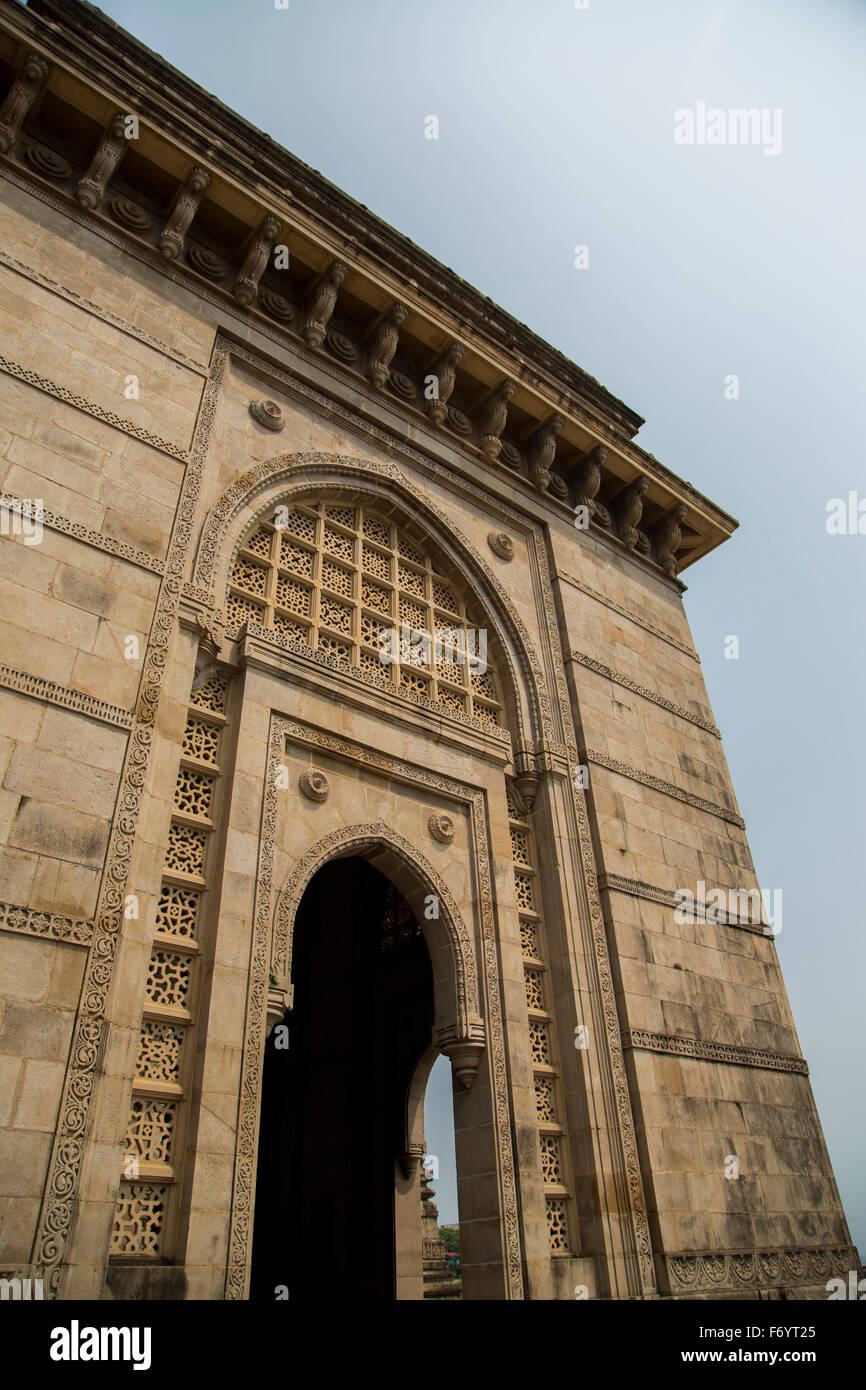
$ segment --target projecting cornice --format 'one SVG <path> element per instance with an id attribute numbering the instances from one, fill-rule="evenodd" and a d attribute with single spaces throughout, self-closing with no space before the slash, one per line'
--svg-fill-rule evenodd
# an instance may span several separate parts
<path id="1" fill-rule="evenodd" d="M 94 215 L 147 251 L 155 266 L 180 266 L 208 293 L 265 320 L 271 338 L 276 331 L 340 363 L 348 378 L 362 379 L 396 404 L 496 471 L 513 477 L 556 509 L 584 508 L 589 527 L 658 567 L 671 578 L 731 535 L 736 522 L 632 441 L 643 420 L 587 374 L 442 265 L 208 94 L 88 4 L 73 0 L 34 0 L 26 9 L 11 0 L 0 0 L 0 66 L 4 82 L 0 122 L 0 160 L 68 204 L 71 216 Z M 124 134 L 123 120 L 137 117 L 135 137 Z M 278 263 L 273 251 L 287 246 L 289 265 Z M 425 397 L 434 376 L 440 393 L 436 402 Z"/>

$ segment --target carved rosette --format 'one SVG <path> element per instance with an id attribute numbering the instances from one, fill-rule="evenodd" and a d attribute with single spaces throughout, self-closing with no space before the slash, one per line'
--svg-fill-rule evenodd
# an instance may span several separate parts
<path id="1" fill-rule="evenodd" d="M 322 346 L 329 322 L 336 306 L 338 291 L 348 274 L 349 267 L 343 261 L 335 260 L 321 279 L 309 299 L 303 330 L 303 335 L 309 347 L 318 349 Z"/>
<path id="2" fill-rule="evenodd" d="M 118 112 L 103 135 L 86 173 L 76 186 L 74 195 L 76 200 L 83 209 L 92 210 L 98 207 L 102 200 L 108 181 L 116 170 L 125 152 L 127 143 L 125 136 L 125 114 Z"/>
<path id="3" fill-rule="evenodd" d="M 509 561 L 513 560 L 514 550 L 513 542 L 510 536 L 503 532 L 498 533 L 494 532 L 489 532 L 487 538 L 488 544 L 492 552 L 504 561 Z"/>
<path id="4" fill-rule="evenodd" d="M 533 433 L 527 443 L 527 456 L 531 481 L 538 491 L 546 493 L 550 482 L 550 472 L 556 453 L 556 438 L 565 425 L 565 418 L 556 412 Z"/>
<path id="5" fill-rule="evenodd" d="M 327 799 L 330 789 L 330 783 L 325 773 L 316 769 L 301 773 L 298 785 L 300 791 L 305 798 L 315 803 L 324 803 Z"/>
<path id="6" fill-rule="evenodd" d="M 152 220 L 150 216 L 142 207 L 126 197 L 114 197 L 109 200 L 109 209 L 114 219 L 130 230 L 143 235 L 150 227 Z"/>
<path id="7" fill-rule="evenodd" d="M 652 535 L 657 563 L 671 578 L 676 578 L 676 551 L 681 541 L 681 524 L 685 519 L 687 508 L 681 503 L 673 507 L 653 528 Z"/>
<path id="8" fill-rule="evenodd" d="M 210 174 L 202 167 L 195 167 L 189 174 L 185 183 L 175 194 L 158 246 L 160 252 L 166 260 L 176 259 L 183 248 L 185 235 L 198 208 L 202 196 L 210 182 Z"/>
<path id="9" fill-rule="evenodd" d="M 68 161 L 53 150 L 41 144 L 31 144 L 26 150 L 25 156 L 29 164 L 41 175 L 56 182 L 63 182 L 72 177 L 72 168 Z"/>
<path id="10" fill-rule="evenodd" d="M 455 837 L 455 826 L 453 818 L 446 814 L 433 814 L 428 820 L 428 831 L 434 839 L 443 844 L 451 844 Z"/>
<path id="11" fill-rule="evenodd" d="M 295 311 L 290 301 L 283 296 L 264 285 L 258 289 L 258 300 L 261 307 L 270 317 L 281 323 L 288 323 L 293 319 Z"/>
<path id="12" fill-rule="evenodd" d="M 36 53 L 30 53 L 26 57 L 22 71 L 12 84 L 0 110 L 0 153 L 6 154 L 11 148 L 20 131 L 24 119 L 39 98 L 40 92 L 49 72 L 49 64 Z"/>
<path id="13" fill-rule="evenodd" d="M 642 516 L 643 500 L 649 486 L 649 481 L 644 475 L 640 475 L 617 495 L 612 505 L 618 537 L 630 550 L 636 546 L 638 539 L 637 526 Z"/>
<path id="14" fill-rule="evenodd" d="M 282 411 L 277 403 L 269 399 L 251 400 L 248 409 L 251 416 L 257 423 L 272 432 L 280 432 L 284 428 L 285 422 Z"/>
<path id="15" fill-rule="evenodd" d="M 259 281 L 269 259 L 271 247 L 280 230 L 281 222 L 275 216 L 267 216 L 252 241 L 243 262 L 232 292 L 239 303 L 246 306 L 252 303 L 256 296 Z"/>
<path id="16" fill-rule="evenodd" d="M 501 435 L 507 424 L 507 406 L 516 389 L 515 383 L 506 379 L 496 389 L 484 404 L 478 414 L 476 420 L 479 436 L 479 446 L 488 462 L 493 463 L 498 459 L 501 447 Z"/>
<path id="17" fill-rule="evenodd" d="M 187 251 L 187 260 L 199 274 L 212 281 L 218 281 L 224 278 L 230 269 L 229 264 L 223 257 L 205 247 L 198 245 L 191 245 Z"/>
<path id="18" fill-rule="evenodd" d="M 445 420 L 448 402 L 453 391 L 456 377 L 456 369 L 464 355 L 464 348 L 458 342 L 452 342 L 424 376 L 436 378 L 437 396 L 433 399 L 426 398 L 426 382 L 425 386 L 425 412 L 434 425 L 442 425 Z"/>
<path id="19" fill-rule="evenodd" d="M 374 385 L 381 389 L 386 383 L 390 374 L 390 364 L 396 351 L 400 328 L 405 322 L 408 316 L 408 309 L 399 303 L 392 306 L 377 327 L 371 340 L 367 365 L 367 375 Z"/>

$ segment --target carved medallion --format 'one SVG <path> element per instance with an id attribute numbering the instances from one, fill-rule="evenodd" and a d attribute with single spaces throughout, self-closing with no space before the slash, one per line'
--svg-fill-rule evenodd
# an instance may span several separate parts
<path id="1" fill-rule="evenodd" d="M 300 791 L 307 799 L 317 803 L 322 803 L 327 799 L 330 789 L 329 781 L 324 772 L 317 770 L 312 770 L 301 774 L 298 785 Z"/>
<path id="2" fill-rule="evenodd" d="M 510 561 L 513 559 L 514 549 L 512 539 L 505 533 L 501 533 L 489 532 L 487 538 L 488 544 L 493 553 L 503 560 Z"/>
<path id="3" fill-rule="evenodd" d="M 508 467 L 515 470 L 519 470 L 521 466 L 521 456 L 519 450 L 506 440 L 502 439 L 499 458 Z"/>
<path id="4" fill-rule="evenodd" d="M 454 841 L 455 830 L 453 818 L 446 814 L 437 814 L 430 817 L 428 821 L 428 830 L 434 839 L 443 844 L 450 844 Z"/>
<path id="5" fill-rule="evenodd" d="M 350 338 L 336 330 L 328 330 L 325 340 L 328 350 L 339 360 L 348 365 L 355 363 L 358 356 L 358 349 Z"/>
<path id="6" fill-rule="evenodd" d="M 193 245 L 188 248 L 187 257 L 193 268 L 206 278 L 215 281 L 219 280 L 227 274 L 230 268 L 228 262 L 218 255 L 204 247 Z"/>
<path id="7" fill-rule="evenodd" d="M 279 432 L 284 428 L 285 422 L 281 409 L 275 402 L 269 399 L 252 400 L 249 405 L 249 413 L 256 422 L 272 432 Z"/>
<path id="8" fill-rule="evenodd" d="M 295 317 L 295 309 L 289 300 L 269 288 L 260 286 L 258 292 L 258 298 L 260 306 L 269 316 L 282 323 L 287 323 Z"/>
<path id="9" fill-rule="evenodd" d="M 446 419 L 448 426 L 454 433 L 464 437 L 471 435 L 472 431 L 472 423 L 468 415 L 457 407 L 449 405 L 447 408 Z"/>
<path id="10" fill-rule="evenodd" d="M 141 207 L 125 197 L 117 196 L 110 199 L 109 208 L 114 219 L 129 229 L 140 233 L 148 230 L 151 225 L 152 217 Z"/>
<path id="11" fill-rule="evenodd" d="M 417 398 L 417 390 L 416 383 L 404 373 L 392 368 L 388 384 L 391 390 L 403 401 L 414 403 Z"/>
<path id="12" fill-rule="evenodd" d="M 49 179 L 57 181 L 64 181 L 72 177 L 72 168 L 68 161 L 47 147 L 39 144 L 34 144 L 27 147 L 26 154 L 27 160 L 36 171 Z"/>

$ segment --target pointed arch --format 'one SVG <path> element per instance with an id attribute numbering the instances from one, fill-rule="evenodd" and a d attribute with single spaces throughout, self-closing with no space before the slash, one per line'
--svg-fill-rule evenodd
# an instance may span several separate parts
<path id="1" fill-rule="evenodd" d="M 279 456 L 256 465 L 237 478 L 212 506 L 201 529 L 193 581 L 199 594 L 221 609 L 231 567 L 244 535 L 269 507 L 313 497 L 344 495 L 348 491 L 367 500 L 369 505 L 387 505 L 416 536 L 420 534 L 460 572 L 474 600 L 493 626 L 504 661 L 503 680 L 510 684 L 514 725 L 512 731 L 518 749 L 531 749 L 542 740 L 554 740 L 551 705 L 542 666 L 526 628 L 497 576 L 454 522 L 394 464 L 335 453 L 313 451 Z"/>
<path id="2" fill-rule="evenodd" d="M 477 1024 L 479 1009 L 477 969 L 470 935 L 454 898 L 443 878 L 417 847 L 382 821 L 343 827 L 315 843 L 294 867 L 277 898 L 273 919 L 271 967 L 278 978 L 289 980 L 291 973 L 292 939 L 295 916 L 305 890 L 318 870 L 332 860 L 356 855 L 365 858 L 398 888 L 422 927 L 433 967 L 437 1034 L 462 1040 L 469 1037 L 469 1024 Z M 428 916 L 425 910 L 429 896 L 437 898 L 437 916 Z"/>

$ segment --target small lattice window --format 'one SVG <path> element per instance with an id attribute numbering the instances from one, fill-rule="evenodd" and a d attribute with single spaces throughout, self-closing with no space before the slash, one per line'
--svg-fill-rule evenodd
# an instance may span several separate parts
<path id="1" fill-rule="evenodd" d="M 292 543 L 285 535 L 282 539 L 281 554 L 281 563 L 289 570 L 296 574 L 306 578 L 311 578 L 313 573 L 314 553 L 298 544 Z"/>
<path id="2" fill-rule="evenodd" d="M 534 1079 L 537 1115 L 540 1121 L 545 1122 L 555 1123 L 557 1118 L 556 1113 L 554 1086 L 552 1078 L 547 1076 L 536 1075 Z"/>
<path id="3" fill-rule="evenodd" d="M 530 867 L 529 837 L 527 832 L 512 827 L 511 832 L 512 856 L 515 863 L 522 866 Z"/>
<path id="4" fill-rule="evenodd" d="M 273 531 L 268 527 L 260 527 L 246 542 L 246 549 L 256 555 L 266 559 L 270 559 Z"/>
<path id="5" fill-rule="evenodd" d="M 187 721 L 183 743 L 183 751 L 185 755 L 216 767 L 220 731 L 218 727 L 190 716 Z"/>
<path id="6" fill-rule="evenodd" d="M 125 1152 L 147 1162 L 168 1162 L 176 1115 L 175 1102 L 161 1100 L 150 1097 L 133 1097 L 125 1144 Z"/>
<path id="7" fill-rule="evenodd" d="M 565 1200 L 561 1198 L 546 1198 L 546 1207 L 550 1248 L 552 1252 L 568 1252 L 566 1209 Z"/>
<path id="8" fill-rule="evenodd" d="M 560 1156 L 560 1142 L 559 1137 L 554 1135 L 540 1134 L 542 1173 L 544 1181 L 551 1184 L 562 1185 L 562 1172 Z"/>
<path id="9" fill-rule="evenodd" d="M 539 1020 L 531 1020 L 529 1026 L 531 1055 L 533 1062 L 549 1065 L 551 1064 L 550 1046 L 547 1023 Z"/>
<path id="10" fill-rule="evenodd" d="M 535 903 L 532 876 L 515 870 L 515 884 L 518 904 L 520 908 L 529 911 L 535 911 Z"/>
<path id="11" fill-rule="evenodd" d="M 533 959 L 540 959 L 540 950 L 536 923 L 521 918 L 520 926 L 522 951 L 524 956 Z"/>
<path id="12" fill-rule="evenodd" d="M 189 826 L 173 822 L 169 827 L 168 844 L 165 857 L 165 867 L 169 871 L 201 876 L 203 872 L 207 838 L 206 833 Z"/>
<path id="13" fill-rule="evenodd" d="M 232 583 L 247 592 L 260 596 L 265 596 L 268 573 L 268 569 L 240 556 L 235 562 L 232 574 Z"/>
<path id="14" fill-rule="evenodd" d="M 184 953 L 155 949 L 151 958 L 146 988 L 147 999 L 152 1003 L 167 1007 L 186 1008 L 192 973 L 192 957 Z"/>
<path id="15" fill-rule="evenodd" d="M 365 509 L 334 500 L 275 507 L 272 519 L 258 525 L 240 547 L 232 567 L 227 603 L 230 636 L 250 622 L 302 642 L 310 648 L 437 703 L 442 709 L 496 728 L 501 714 L 495 671 L 486 666 L 488 633 L 474 629 L 457 587 L 444 578 L 425 551 L 392 522 Z M 384 650 L 390 659 L 379 663 L 378 653 Z"/>
<path id="16" fill-rule="evenodd" d="M 120 1255 L 139 1254 L 150 1255 L 159 1253 L 161 1233 L 165 1216 L 168 1190 L 168 1186 L 143 1183 L 123 1184 L 117 1206 L 111 1244 L 111 1253 Z"/>
<path id="17" fill-rule="evenodd" d="M 225 704 L 228 685 L 228 675 L 223 672 L 212 672 L 199 685 L 194 682 L 190 698 L 190 703 L 199 708 L 222 714 L 225 710 Z"/>
<path id="18" fill-rule="evenodd" d="M 144 1020 L 142 1024 L 136 1068 L 136 1076 L 148 1080 L 174 1082 L 179 1082 L 181 1054 L 185 1030 L 183 1026 L 154 1020 Z"/>
<path id="19" fill-rule="evenodd" d="M 212 796 L 215 783 L 213 778 L 202 772 L 186 767 L 181 767 L 176 785 L 174 803 L 175 809 L 186 814 L 210 818 Z"/>
<path id="20" fill-rule="evenodd" d="M 240 627 L 249 622 L 262 624 L 266 612 L 263 607 L 240 594 L 232 592 L 228 598 L 226 607 L 228 623 Z"/>
<path id="21" fill-rule="evenodd" d="M 157 907 L 156 922 L 157 929 L 169 934 L 188 939 L 193 939 L 195 935 L 198 908 L 201 897 L 201 890 L 165 883 L 161 889 Z"/>
<path id="22" fill-rule="evenodd" d="M 528 969 L 524 969 L 527 1004 L 528 1008 L 544 1012 L 545 1007 L 543 997 L 541 972 Z"/>

